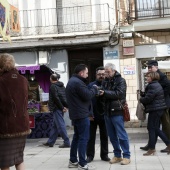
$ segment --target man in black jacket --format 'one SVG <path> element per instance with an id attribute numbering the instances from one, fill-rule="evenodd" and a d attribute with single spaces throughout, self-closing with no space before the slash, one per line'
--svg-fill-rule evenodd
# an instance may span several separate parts
<path id="1" fill-rule="evenodd" d="M 158 69 L 158 62 L 155 60 L 149 60 L 147 63 L 148 67 L 148 71 L 158 72 L 158 73 L 160 77 L 159 83 L 160 83 L 164 91 L 165 101 L 168 108 L 165 111 L 161 118 L 162 129 L 165 134 L 168 138 L 170 141 L 170 115 L 169 111 L 170 105 L 170 82 L 167 78 L 167 76 Z M 147 150 L 149 149 L 148 144 L 146 146 L 142 147 L 139 148 L 143 150 Z M 166 148 L 162 150 L 160 151 L 162 152 L 168 152 L 168 149 Z"/>
<path id="2" fill-rule="evenodd" d="M 55 143 L 59 134 L 60 134 L 64 142 L 63 144 L 58 147 L 61 148 L 66 148 L 70 147 L 70 142 L 67 134 L 65 122 L 63 116 L 65 111 L 66 113 L 67 109 L 67 105 L 65 92 L 65 88 L 63 83 L 59 81 L 60 75 L 58 74 L 52 74 L 50 77 L 51 84 L 49 92 L 49 108 L 50 110 L 53 114 L 53 125 L 51 130 L 49 139 L 48 139 L 47 143 L 43 144 L 46 146 L 53 147 L 53 146 Z"/>
<path id="3" fill-rule="evenodd" d="M 70 79 L 66 87 L 66 95 L 68 104 L 69 112 L 70 120 L 71 118 L 74 128 L 74 133 L 72 143 L 71 142 L 70 158 L 68 167 L 70 168 L 74 168 L 78 167 L 78 170 L 82 170 L 80 169 L 87 170 L 94 169 L 94 167 L 90 167 L 87 163 L 86 158 L 86 150 L 87 144 L 89 137 L 89 132 L 90 122 L 89 117 L 92 112 L 92 108 L 91 99 L 96 95 L 98 91 L 96 87 L 94 87 L 94 86 L 90 89 L 89 90 L 86 84 L 86 79 L 88 76 L 88 70 L 87 66 L 83 64 L 80 64 L 75 67 L 74 73 L 75 73 Z M 78 153 L 79 160 L 78 161 L 77 155 L 77 151 Z"/>
<path id="4" fill-rule="evenodd" d="M 101 96 L 98 95 L 92 99 L 93 109 L 94 117 L 90 117 L 90 138 L 88 142 L 87 149 L 87 161 L 88 163 L 92 161 L 94 157 L 95 153 L 95 147 L 96 131 L 98 126 L 99 126 L 100 136 L 100 156 L 103 161 L 110 161 L 110 159 L 108 156 L 108 139 L 107 132 L 105 124 L 104 115 L 103 100 L 102 102 Z M 103 79 L 104 81 L 105 75 L 105 71 L 104 67 L 98 67 L 96 70 L 96 80 L 92 82 L 88 85 L 89 89 L 94 85 L 96 85 L 101 88 L 102 84 Z"/>
<path id="5" fill-rule="evenodd" d="M 100 95 L 104 97 L 105 105 L 105 117 L 104 115 L 105 120 L 106 128 L 111 142 L 114 149 L 114 156 L 110 161 L 111 165 L 112 164 L 120 162 L 122 166 L 123 165 L 126 165 L 130 163 L 130 159 L 129 142 L 128 136 L 124 127 L 123 110 L 122 105 L 124 105 L 126 101 L 126 89 L 127 87 L 125 79 L 121 77 L 120 73 L 117 72 L 114 64 L 110 63 L 105 64 L 105 69 L 106 77 L 103 83 L 103 89 L 105 90 L 100 90 Z M 122 156 L 123 154 L 123 158 L 122 160 Z"/>

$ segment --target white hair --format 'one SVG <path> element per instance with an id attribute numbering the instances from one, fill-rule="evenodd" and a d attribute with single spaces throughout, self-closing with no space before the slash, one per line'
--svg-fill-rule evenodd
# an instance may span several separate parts
<path id="1" fill-rule="evenodd" d="M 116 66 L 115 65 L 111 63 L 107 63 L 105 66 L 105 68 L 111 68 L 113 72 L 114 71 L 116 70 Z"/>

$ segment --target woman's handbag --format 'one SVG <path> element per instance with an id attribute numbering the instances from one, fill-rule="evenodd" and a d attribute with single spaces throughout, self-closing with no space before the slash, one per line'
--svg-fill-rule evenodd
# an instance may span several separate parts
<path id="1" fill-rule="evenodd" d="M 127 102 L 125 102 L 124 107 L 120 101 L 119 99 L 119 102 L 123 110 L 123 117 L 125 122 L 130 121 L 130 114 Z"/>
<path id="2" fill-rule="evenodd" d="M 146 118 L 145 108 L 143 104 L 138 100 L 137 108 L 136 111 L 136 115 L 138 119 L 139 120 L 144 121 Z"/>

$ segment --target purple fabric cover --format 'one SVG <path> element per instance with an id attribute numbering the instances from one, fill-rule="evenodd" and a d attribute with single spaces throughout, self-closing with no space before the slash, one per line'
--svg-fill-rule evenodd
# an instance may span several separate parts
<path id="1" fill-rule="evenodd" d="M 20 66 L 16 68 L 22 73 L 20 74 L 25 74 L 26 72 L 26 70 L 30 70 L 30 74 L 34 74 L 35 75 L 35 79 L 36 79 L 38 83 L 45 93 L 49 93 L 50 83 L 50 75 L 52 74 L 52 70 L 48 67 L 44 65 L 38 65 L 34 66 Z"/>
<path id="2" fill-rule="evenodd" d="M 35 72 L 35 78 L 40 86 L 43 90 L 45 93 L 49 93 L 50 81 L 50 74 L 51 76 L 50 72 L 44 72 L 46 73 L 39 72 Z"/>
<path id="3" fill-rule="evenodd" d="M 21 71 L 21 74 L 25 74 L 26 69 L 27 70 L 30 70 L 30 74 L 34 74 L 35 69 L 36 70 L 40 70 L 40 66 L 39 65 L 35 66 L 21 66 L 20 68 L 20 66 L 16 68 L 20 71 Z"/>

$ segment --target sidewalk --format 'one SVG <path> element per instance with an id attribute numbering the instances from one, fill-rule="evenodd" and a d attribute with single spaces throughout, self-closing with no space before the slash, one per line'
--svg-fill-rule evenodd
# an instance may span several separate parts
<path id="1" fill-rule="evenodd" d="M 146 128 L 126 128 L 127 132 L 129 136 L 130 143 L 131 159 L 131 163 L 128 165 L 120 165 L 119 163 L 115 164 L 110 164 L 107 162 L 101 161 L 100 156 L 100 154 L 99 135 L 97 133 L 96 148 L 96 152 L 94 160 L 91 164 L 92 165 L 96 167 L 96 170 L 169 170 L 170 168 L 170 156 L 165 153 L 161 153 L 160 150 L 165 148 L 164 142 L 163 144 L 162 141 L 158 140 L 157 147 L 157 151 L 155 155 L 153 156 L 143 156 L 144 151 L 140 150 L 139 147 L 142 146 L 146 145 L 147 139 L 147 132 Z M 55 146 L 51 148 L 43 146 L 42 143 L 46 143 L 47 139 L 42 138 L 40 139 L 28 139 L 27 142 L 25 150 L 25 162 L 26 170 L 69 170 L 68 166 L 69 154 L 70 149 L 68 148 L 58 148 L 58 144 L 62 144 L 62 140 L 60 137 L 57 141 Z M 113 149 L 111 144 L 109 142 L 109 157 L 112 158 L 113 156 Z M 71 142 L 73 132 L 72 130 L 68 130 L 68 132 Z M 11 169 L 13 170 L 16 168 L 12 167 Z M 73 170 L 76 168 L 71 168 L 71 170 Z"/>

